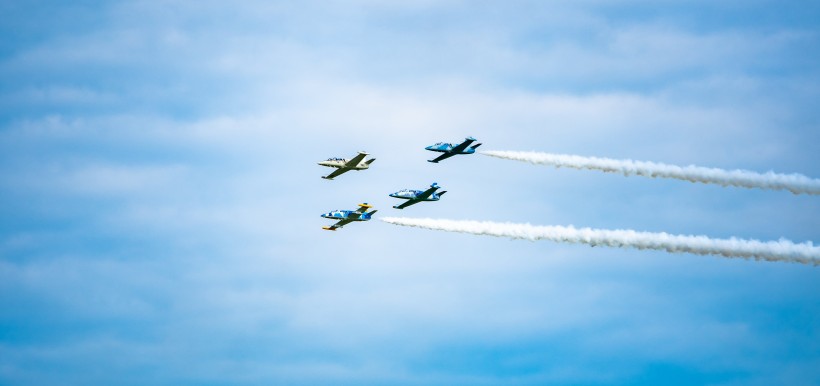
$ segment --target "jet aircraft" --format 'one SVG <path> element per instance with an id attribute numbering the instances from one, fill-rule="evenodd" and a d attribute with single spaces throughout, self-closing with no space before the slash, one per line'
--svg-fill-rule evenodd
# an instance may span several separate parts
<path id="1" fill-rule="evenodd" d="M 336 168 L 338 169 L 326 176 L 321 177 L 330 180 L 350 170 L 363 170 L 368 169 L 370 165 L 375 159 L 375 158 L 365 161 L 362 160 L 369 154 L 360 150 L 356 156 L 349 160 L 338 158 L 330 158 L 324 161 L 318 163 L 318 165 Z"/>
<path id="2" fill-rule="evenodd" d="M 445 153 L 432 160 L 428 160 L 428 162 L 438 163 L 440 161 L 455 155 L 464 154 L 471 154 L 475 153 L 475 149 L 481 145 L 480 143 L 470 146 L 471 143 L 476 141 L 476 139 L 472 137 L 468 137 L 461 144 L 455 145 L 448 143 L 438 143 L 424 148 L 427 150 Z"/>
<path id="3" fill-rule="evenodd" d="M 338 228 L 340 228 L 349 223 L 355 221 L 367 221 L 371 219 L 373 214 L 377 212 L 377 209 L 370 212 L 366 212 L 367 209 L 373 207 L 365 203 L 357 205 L 360 207 L 356 210 L 335 210 L 321 215 L 321 217 L 330 219 L 339 220 L 339 221 L 332 225 L 322 227 L 322 229 L 334 231 Z"/>
<path id="4" fill-rule="evenodd" d="M 434 182 L 429 189 L 423 191 L 406 189 L 390 194 L 389 197 L 399 198 L 409 200 L 399 205 L 393 206 L 393 208 L 402 209 L 408 206 L 424 201 L 438 201 L 442 195 L 446 193 L 446 191 L 442 191 L 438 193 L 434 192 L 441 187 Z"/>

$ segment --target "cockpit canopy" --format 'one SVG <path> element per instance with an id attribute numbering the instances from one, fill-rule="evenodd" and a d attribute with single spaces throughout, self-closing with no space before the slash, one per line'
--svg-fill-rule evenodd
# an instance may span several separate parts
<path id="1" fill-rule="evenodd" d="M 419 190 L 405 189 L 405 190 L 401 192 L 405 194 L 417 195 L 423 192 Z"/>
<path id="2" fill-rule="evenodd" d="M 327 161 L 344 161 L 344 159 L 343 158 L 331 157 L 333 158 L 328 158 Z"/>

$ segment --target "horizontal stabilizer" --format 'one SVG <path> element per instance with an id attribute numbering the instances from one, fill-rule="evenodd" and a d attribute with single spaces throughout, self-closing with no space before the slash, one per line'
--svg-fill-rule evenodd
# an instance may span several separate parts
<path id="1" fill-rule="evenodd" d="M 367 214 L 371 216 L 377 212 L 379 210 L 374 210 L 368 213 Z"/>
<path id="2" fill-rule="evenodd" d="M 373 158 L 365 162 L 368 166 L 369 165 L 374 161 L 377 159 Z"/>
<path id="3" fill-rule="evenodd" d="M 477 143 L 479 144 L 476 144 L 470 147 L 473 149 L 476 149 L 477 148 L 482 145 L 480 144 L 482 143 Z"/>
<path id="4" fill-rule="evenodd" d="M 332 227 L 324 226 L 321 228 L 325 230 L 335 231 L 336 229 L 336 227 Z"/>
<path id="5" fill-rule="evenodd" d="M 364 213 L 367 209 L 372 208 L 372 206 L 366 203 L 363 203 L 358 205 L 360 207 L 354 212 L 356 213 L 352 213 L 351 216 L 356 215 L 356 218 L 359 218 L 359 214 Z"/>
<path id="6" fill-rule="evenodd" d="M 440 197 L 446 193 L 448 192 L 446 191 L 440 191 L 442 192 L 438 192 L 437 195 Z"/>

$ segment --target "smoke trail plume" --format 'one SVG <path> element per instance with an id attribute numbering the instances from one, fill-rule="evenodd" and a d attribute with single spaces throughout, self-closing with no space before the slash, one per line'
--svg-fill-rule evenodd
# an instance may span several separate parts
<path id="1" fill-rule="evenodd" d="M 491 157 L 528 162 L 534 164 L 581 169 L 597 170 L 605 172 L 622 174 L 626 176 L 635 175 L 649 177 L 669 178 L 696 182 L 748 188 L 756 188 L 776 190 L 787 190 L 795 194 L 801 194 L 820 195 L 820 180 L 811 178 L 798 174 L 778 174 L 773 172 L 761 173 L 743 170 L 728 170 L 713 168 L 700 167 L 692 165 L 683 167 L 674 165 L 641 161 L 625 160 L 545 153 L 508 151 L 485 151 L 480 153 Z"/>
<path id="2" fill-rule="evenodd" d="M 741 258 L 771 261 L 791 262 L 816 265 L 820 265 L 820 247 L 813 246 L 811 242 L 797 244 L 784 239 L 766 242 L 733 238 L 727 239 L 714 239 L 704 236 L 674 235 L 663 233 L 640 232 L 632 230 L 610 230 L 556 226 L 536 226 L 524 224 L 428 219 L 385 217 L 382 221 L 396 225 L 415 227 L 426 229 L 529 240 L 548 240 L 558 242 L 587 244 L 593 246 L 603 246 L 659 250 L 675 253 L 689 253 L 703 255 L 717 255 L 732 258 Z"/>

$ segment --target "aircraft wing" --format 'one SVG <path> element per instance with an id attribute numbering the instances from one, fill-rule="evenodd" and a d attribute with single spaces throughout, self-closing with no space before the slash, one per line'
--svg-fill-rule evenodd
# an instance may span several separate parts
<path id="1" fill-rule="evenodd" d="M 358 166 L 358 165 L 364 158 L 367 154 L 362 152 L 360 153 L 359 153 L 345 164 L 346 167 L 351 168 Z"/>
<path id="2" fill-rule="evenodd" d="M 436 158 L 432 160 L 428 160 L 428 162 L 438 163 L 440 161 L 453 156 L 456 154 L 454 153 L 446 152 L 448 153 L 444 153 Z"/>
<path id="3" fill-rule="evenodd" d="M 419 202 L 421 202 L 420 201 L 413 199 L 411 199 L 399 205 L 393 207 L 393 208 L 398 209 L 402 209 L 408 206 L 413 205 Z"/>
<path id="4" fill-rule="evenodd" d="M 324 229 L 331 230 L 335 230 L 335 229 L 343 226 L 353 221 L 349 219 L 344 219 L 337 222 L 329 227 L 324 227 Z"/>
<path id="5" fill-rule="evenodd" d="M 322 178 L 327 179 L 332 179 L 350 170 L 352 170 L 351 169 L 344 167 L 343 167 L 334 171 L 328 175 L 327 176 L 323 176 Z"/>
<path id="6" fill-rule="evenodd" d="M 415 197 L 415 200 L 424 200 L 430 197 L 438 188 L 438 186 L 434 187 L 431 187 L 419 194 Z"/>
<path id="7" fill-rule="evenodd" d="M 451 152 L 457 154 L 462 152 L 475 140 L 469 139 L 456 146 L 451 150 Z"/>

